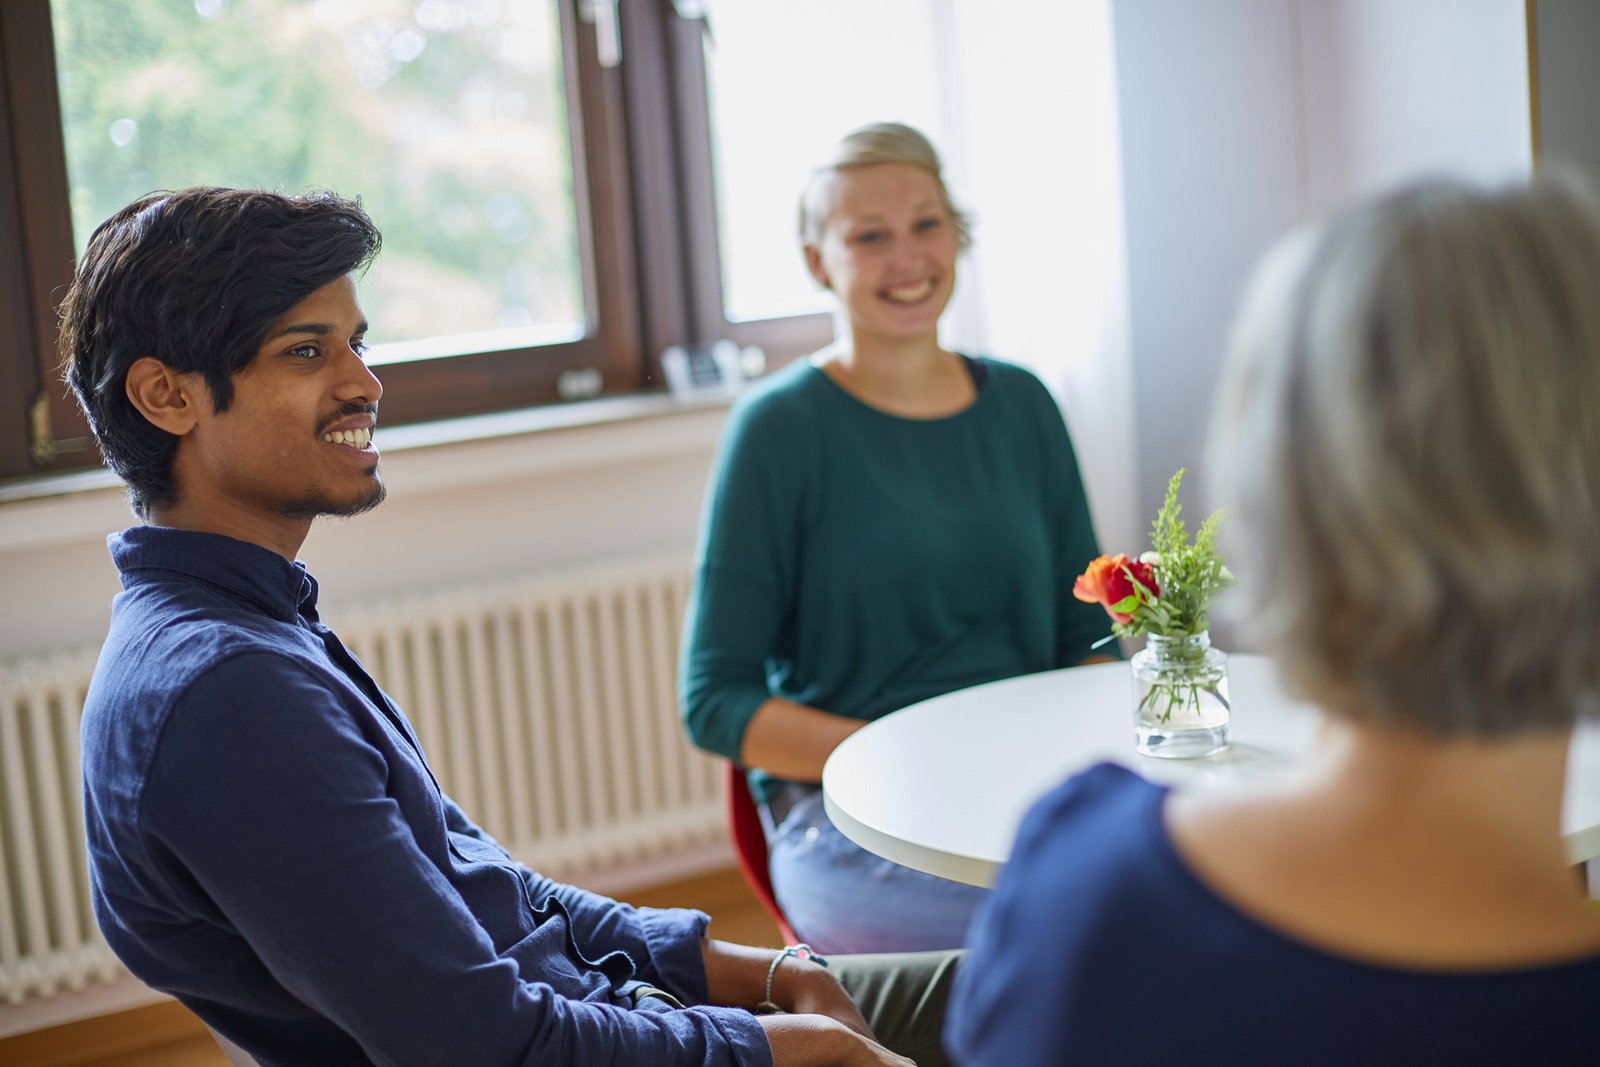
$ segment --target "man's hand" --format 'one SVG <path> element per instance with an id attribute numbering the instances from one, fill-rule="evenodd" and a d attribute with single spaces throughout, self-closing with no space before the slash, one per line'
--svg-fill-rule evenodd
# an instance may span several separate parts
<path id="1" fill-rule="evenodd" d="M 832 1018 L 811 1014 L 780 1014 L 757 1017 L 768 1039 L 774 1067 L 916 1067 L 913 1061 L 896 1054 Z"/>
<path id="2" fill-rule="evenodd" d="M 821 964 L 796 956 L 782 958 L 772 973 L 771 998 L 783 1011 L 798 1014 L 819 1014 L 831 1018 L 868 1039 L 875 1038 L 863 1016 L 835 978 Z M 755 1010 L 765 997 L 767 977 L 777 950 L 751 947 L 706 938 L 702 944 L 709 1003 Z"/>
<path id="3" fill-rule="evenodd" d="M 775 1067 L 907 1067 L 913 1063 L 880 1046 L 860 1011 L 833 975 L 822 964 L 792 955 L 781 959 L 772 974 L 771 1000 L 787 1013 L 758 1016 L 772 1047 Z M 765 997 L 767 976 L 777 950 L 751 947 L 708 939 L 701 942 L 710 1003 L 753 1010 Z"/>
<path id="4" fill-rule="evenodd" d="M 786 958 L 779 965 L 774 975 L 772 1000 L 786 1011 L 797 1014 L 820 1015 L 835 1020 L 866 1039 L 876 1042 L 875 1036 L 856 1005 L 833 975 L 819 964 L 797 958 Z"/>

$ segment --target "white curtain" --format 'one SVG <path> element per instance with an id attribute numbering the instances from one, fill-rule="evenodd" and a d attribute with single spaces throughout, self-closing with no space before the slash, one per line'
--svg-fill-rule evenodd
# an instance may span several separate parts
<path id="1" fill-rule="evenodd" d="M 957 297 L 945 324 L 945 341 L 1032 368 L 1061 400 L 1083 472 L 1103 548 L 1132 552 L 1142 543 L 1146 520 L 1136 515 L 1136 439 L 1128 347 L 1126 266 L 1113 40 L 1109 0 L 1072 0 L 995 5 L 987 0 L 929 0 L 941 55 L 943 128 L 953 185 L 977 221 L 974 249 L 966 261 Z"/>

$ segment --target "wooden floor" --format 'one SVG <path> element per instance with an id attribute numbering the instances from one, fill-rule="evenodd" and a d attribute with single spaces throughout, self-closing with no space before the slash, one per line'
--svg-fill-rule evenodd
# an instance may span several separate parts
<path id="1" fill-rule="evenodd" d="M 225 1058 L 198 1019 L 174 1001 L 0 1040 L 0 1064 L 22 1067 L 229 1067 Z M 706 876 L 618 895 L 632 903 L 648 906 L 690 906 L 704 911 L 712 917 L 711 935 L 722 940 L 777 947 L 781 944 L 776 928 L 749 891 L 738 870 L 730 868 Z"/>

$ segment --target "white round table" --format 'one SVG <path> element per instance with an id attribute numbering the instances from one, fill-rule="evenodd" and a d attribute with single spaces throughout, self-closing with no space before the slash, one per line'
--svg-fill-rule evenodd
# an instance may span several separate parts
<path id="1" fill-rule="evenodd" d="M 1231 745 L 1225 752 L 1199 759 L 1161 759 L 1138 755 L 1133 748 L 1132 684 L 1127 663 L 1110 663 L 1045 672 L 981 685 L 920 702 L 873 722 L 846 739 L 827 760 L 822 779 L 826 811 L 842 833 L 866 849 L 908 867 L 977 886 L 991 886 L 1006 859 L 1022 815 L 1039 796 L 1071 774 L 1102 760 L 1115 761 L 1154 781 L 1180 788 L 1257 780 L 1292 769 L 1315 744 L 1320 714 L 1284 696 L 1270 661 L 1257 655 L 1230 655 Z M 1563 832 L 1573 863 L 1600 857 L 1600 727 L 1587 726 L 1577 732 L 1569 766 Z"/>

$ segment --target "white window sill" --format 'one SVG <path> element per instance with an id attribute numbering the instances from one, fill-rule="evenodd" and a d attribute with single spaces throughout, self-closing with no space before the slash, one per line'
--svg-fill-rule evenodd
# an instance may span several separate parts
<path id="1" fill-rule="evenodd" d="M 554 474 L 714 449 L 730 399 L 723 397 L 685 401 L 661 393 L 600 399 L 378 430 L 385 479 L 394 493 L 412 494 L 491 483 L 509 478 Z M 103 469 L 24 480 L 0 487 L 0 553 L 97 536 L 132 524 L 120 478 Z"/>

